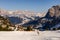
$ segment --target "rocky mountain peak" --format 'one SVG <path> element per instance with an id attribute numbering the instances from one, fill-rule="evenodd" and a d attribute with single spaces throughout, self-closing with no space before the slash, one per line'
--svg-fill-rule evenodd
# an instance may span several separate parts
<path id="1" fill-rule="evenodd" d="M 60 17 L 60 6 L 58 5 L 54 6 L 52 6 L 48 11 L 46 15 L 46 17 L 49 17 L 47 18 L 52 17 L 56 17 L 56 18 Z"/>

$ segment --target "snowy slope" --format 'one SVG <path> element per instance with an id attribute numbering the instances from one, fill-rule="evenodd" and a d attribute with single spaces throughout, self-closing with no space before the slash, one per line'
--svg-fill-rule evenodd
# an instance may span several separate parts
<path id="1" fill-rule="evenodd" d="M 39 31 L 39 36 L 37 31 L 25 32 L 27 31 L 13 31 L 11 32 L 0 32 L 0 40 L 60 40 L 60 31 Z"/>

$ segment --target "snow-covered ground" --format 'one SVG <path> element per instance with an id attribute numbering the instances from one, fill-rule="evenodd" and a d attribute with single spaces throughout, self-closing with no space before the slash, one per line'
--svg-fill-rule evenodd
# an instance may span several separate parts
<path id="1" fill-rule="evenodd" d="M 2 32 L 1 30 L 0 35 L 0 40 L 60 40 L 60 31 L 38 31 L 40 32 L 34 31 L 29 31 L 31 32 L 27 31 L 29 32 L 25 31 L 18 31 L 6 32 Z M 39 33 L 39 34 L 38 35 L 38 33 Z"/>

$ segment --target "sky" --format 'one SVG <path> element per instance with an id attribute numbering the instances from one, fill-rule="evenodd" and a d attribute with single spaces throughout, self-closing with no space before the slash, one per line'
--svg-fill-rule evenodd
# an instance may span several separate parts
<path id="1" fill-rule="evenodd" d="M 50 8 L 55 5 L 60 5 L 60 0 L 0 0 L 0 8 L 8 10 L 25 10 L 37 12 L 42 12 L 46 11 Z"/>

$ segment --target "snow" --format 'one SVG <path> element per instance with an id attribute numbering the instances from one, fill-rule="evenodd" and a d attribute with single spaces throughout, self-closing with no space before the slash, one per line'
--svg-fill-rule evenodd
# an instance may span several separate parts
<path id="1" fill-rule="evenodd" d="M 0 34 L 0 40 L 60 40 L 60 31 L 38 31 L 40 32 L 34 31 L 1 31 Z M 39 34 L 38 35 L 38 33 L 39 33 Z"/>

